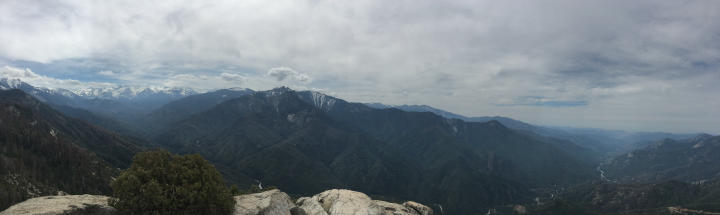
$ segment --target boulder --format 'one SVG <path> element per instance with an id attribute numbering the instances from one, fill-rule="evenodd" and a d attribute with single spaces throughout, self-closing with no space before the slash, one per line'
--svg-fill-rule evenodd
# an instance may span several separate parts
<path id="1" fill-rule="evenodd" d="M 350 190 L 336 189 L 323 192 L 312 197 L 305 197 L 298 199 L 297 204 L 299 209 L 306 214 L 311 215 L 432 215 L 432 209 L 424 205 L 414 202 L 407 202 L 402 205 L 378 200 L 373 200 L 366 194 Z"/>
<path id="2" fill-rule="evenodd" d="M 385 215 L 419 215 L 418 212 L 412 209 L 399 204 L 386 202 L 384 201 L 377 200 L 373 200 L 373 201 L 380 209 L 380 214 Z"/>
<path id="3" fill-rule="evenodd" d="M 14 205 L 2 212 L 0 212 L 0 215 L 28 215 L 32 214 L 53 215 L 78 214 L 93 215 L 109 215 L 117 213 L 115 209 L 107 205 L 109 197 L 97 195 L 65 195 L 63 196 L 48 196 L 33 198 Z"/>
<path id="4" fill-rule="evenodd" d="M 297 207 L 296 212 L 291 215 L 328 215 L 328 214 L 325 210 L 315 198 L 309 197 L 300 197 L 296 202 Z"/>
<path id="5" fill-rule="evenodd" d="M 336 189 L 326 191 L 310 197 L 300 197 L 294 204 L 288 194 L 275 189 L 259 193 L 235 196 L 235 206 L 234 215 L 433 215 L 432 210 L 427 206 L 414 202 L 407 202 L 399 204 L 377 200 L 373 200 L 368 196 L 362 193 L 350 190 Z M 63 196 L 47 196 L 30 199 L 15 205 L 0 213 L 0 215 L 28 215 L 32 214 L 53 215 L 110 215 L 117 214 L 115 209 L 107 205 L 110 197 L 93 195 L 65 195 Z"/>
<path id="6" fill-rule="evenodd" d="M 406 201 L 408 202 L 403 203 L 403 206 L 412 209 L 418 213 L 420 215 L 433 215 L 433 210 L 429 207 L 419 203 L 411 201 Z"/>
<path id="7" fill-rule="evenodd" d="M 380 207 L 373 203 L 370 197 L 362 193 L 354 191 L 341 189 L 334 189 L 332 190 L 325 191 L 312 197 L 321 205 L 328 214 L 333 215 L 337 214 L 348 215 L 371 215 L 380 214 Z"/>
<path id="8" fill-rule="evenodd" d="M 234 215 L 256 215 L 260 214 L 265 215 L 291 215 L 290 210 L 295 207 L 295 205 L 287 194 L 276 189 L 259 193 L 236 196 L 234 197 L 236 201 Z"/>

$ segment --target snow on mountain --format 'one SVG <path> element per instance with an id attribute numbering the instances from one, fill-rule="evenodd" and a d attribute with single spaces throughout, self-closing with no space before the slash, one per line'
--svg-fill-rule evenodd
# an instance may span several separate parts
<path id="1" fill-rule="evenodd" d="M 40 91 L 44 93 L 63 96 L 71 98 L 104 99 L 119 100 L 117 99 L 130 100 L 160 96 L 174 98 L 178 98 L 190 95 L 197 94 L 198 92 L 190 88 L 168 87 L 139 87 L 123 86 L 103 88 L 93 87 L 75 90 L 71 90 L 60 88 L 52 89 L 35 87 L 19 79 L 9 78 L 0 78 L 0 89 L 20 89 L 34 95 L 39 93 L 34 91 Z"/>
<path id="2" fill-rule="evenodd" d="M 327 112 L 328 111 L 333 107 L 336 101 L 336 99 L 330 96 L 329 96 L 315 91 L 311 91 L 311 95 L 313 103 L 314 106 L 322 110 Z"/>
<path id="3" fill-rule="evenodd" d="M 45 88 L 38 88 L 31 85 L 20 80 L 21 79 L 7 78 L 1 78 L 0 81 L 0 89 L 6 90 L 9 89 L 20 89 L 27 92 L 28 93 L 34 95 L 39 95 L 44 93 L 49 94 L 53 94 L 54 90 L 49 89 Z"/>
<path id="4" fill-rule="evenodd" d="M 189 88 L 181 88 L 175 87 L 171 88 L 167 87 L 135 87 L 121 86 L 123 87 L 99 88 L 90 88 L 75 90 L 74 93 L 82 97 L 91 98 L 114 99 L 118 99 L 131 100 L 139 98 L 145 98 L 155 96 L 161 96 L 174 97 L 178 98 L 190 95 L 197 94 L 197 91 Z"/>
<path id="5" fill-rule="evenodd" d="M 0 80 L 0 89 L 4 89 L 2 90 L 9 89 L 14 89 L 19 88 L 22 83 L 23 83 L 22 81 L 18 79 L 13 79 L 3 78 L 1 79 Z"/>

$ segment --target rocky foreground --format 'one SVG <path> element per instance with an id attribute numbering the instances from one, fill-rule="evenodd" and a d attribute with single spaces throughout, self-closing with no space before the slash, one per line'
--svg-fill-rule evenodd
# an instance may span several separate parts
<path id="1" fill-rule="evenodd" d="M 285 193 L 277 189 L 259 193 L 235 196 L 236 205 L 233 215 L 357 215 L 432 215 L 433 211 L 429 207 L 415 202 L 409 201 L 402 204 L 393 203 L 377 200 L 373 200 L 365 194 L 356 191 L 337 189 L 329 190 L 310 197 L 302 197 L 294 201 Z M 94 195 L 65 195 L 63 196 L 47 196 L 30 199 L 15 205 L 0 213 L 0 215 L 28 215 L 32 214 L 53 215 L 77 214 L 90 215 L 111 215 L 116 214 L 116 210 L 107 204 L 109 197 Z"/>

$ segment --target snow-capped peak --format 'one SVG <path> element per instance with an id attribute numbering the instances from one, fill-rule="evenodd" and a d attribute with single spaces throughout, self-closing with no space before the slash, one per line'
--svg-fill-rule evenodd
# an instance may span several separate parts
<path id="1" fill-rule="evenodd" d="M 145 97 L 158 95 L 174 97 L 181 97 L 198 93 L 194 90 L 189 88 L 167 87 L 139 87 L 119 86 L 121 87 L 99 88 L 88 88 L 76 90 L 73 92 L 76 94 L 83 97 L 115 99 L 133 99 L 139 97 Z"/>
<path id="2" fill-rule="evenodd" d="M 0 88 L 5 89 L 15 89 L 20 87 L 23 83 L 20 79 L 12 78 L 1 78 L 0 81 Z"/>

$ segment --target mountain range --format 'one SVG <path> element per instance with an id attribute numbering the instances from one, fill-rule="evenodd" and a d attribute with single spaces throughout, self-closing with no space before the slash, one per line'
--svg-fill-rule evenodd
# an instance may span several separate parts
<path id="1" fill-rule="evenodd" d="M 124 87 L 90 88 L 73 90 L 61 89 L 63 88 L 53 89 L 35 87 L 18 79 L 0 78 L 0 90 L 5 89 L 19 89 L 34 96 L 39 100 L 54 106 L 65 106 L 84 109 L 88 110 L 99 115 L 125 122 L 132 122 L 142 117 L 150 111 L 163 105 L 171 101 L 191 95 L 199 93 L 191 88 L 165 88 L 143 87 Z"/>
<path id="2" fill-rule="evenodd" d="M 200 93 L 187 89 L 151 89 L 119 88 L 78 91 L 37 88 L 18 80 L 0 79 L 0 102 L 3 112 L 0 124 L 4 140 L 0 154 L 0 176 L 8 179 L 0 185 L 15 191 L 0 197 L 2 207 L 27 198 L 56 192 L 108 194 L 107 182 L 121 169 L 128 165 L 133 154 L 142 150 L 159 147 L 181 154 L 197 153 L 210 160 L 229 182 L 245 187 L 260 183 L 275 186 L 295 195 L 310 194 L 333 188 L 344 188 L 361 191 L 380 199 L 397 200 L 413 199 L 450 214 L 472 214 L 516 204 L 534 205 L 531 209 L 548 211 L 568 209 L 549 203 L 573 196 L 568 204 L 591 210 L 598 207 L 584 201 L 589 197 L 578 193 L 603 186 L 605 191 L 614 193 L 629 189 L 643 191 L 665 186 L 692 187 L 718 178 L 715 168 L 720 161 L 715 159 L 717 138 L 707 135 L 652 132 L 636 132 L 540 126 L 504 117 L 467 117 L 427 106 L 367 104 L 350 102 L 314 91 L 297 91 L 284 87 L 263 91 L 235 88 Z M 643 206 L 660 207 L 677 201 L 671 200 Z M 680 180 L 679 184 L 666 185 L 669 180 Z M 646 183 L 642 186 L 631 186 L 624 183 Z M 615 210 L 608 206 L 604 211 Z"/>
<path id="3" fill-rule="evenodd" d="M 609 178 L 625 182 L 649 182 L 672 180 L 678 180 L 691 182 L 696 181 L 701 181 L 720 177 L 720 143 L 720 136 L 712 136 L 704 134 L 688 139 L 675 140 L 673 139 L 663 139 L 647 146 L 647 147 L 614 157 L 601 166 L 606 171 Z"/>
<path id="4" fill-rule="evenodd" d="M 572 142 L 602 154 L 604 158 L 625 153 L 635 149 L 641 148 L 657 140 L 668 138 L 671 139 L 686 139 L 699 135 L 698 133 L 680 134 L 664 132 L 636 132 L 591 128 L 582 128 L 535 125 L 507 117 L 497 116 L 468 117 L 425 105 L 387 105 L 379 103 L 364 103 L 369 107 L 379 109 L 394 108 L 410 112 L 430 112 L 449 119 L 459 119 L 468 122 L 486 122 L 495 120 L 510 128 L 517 130 L 542 136 L 568 140 Z"/>

